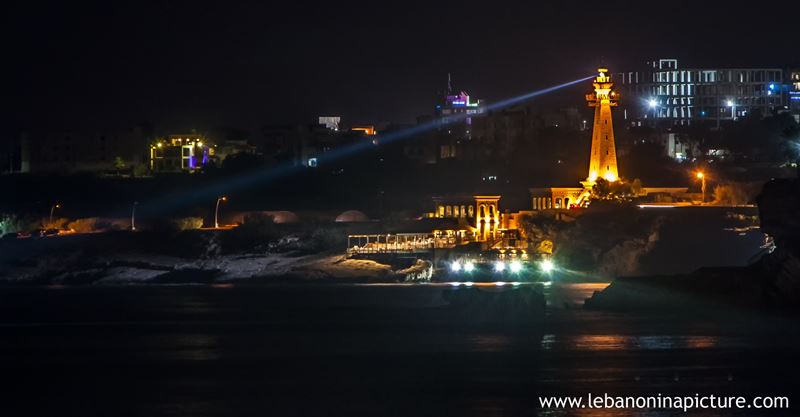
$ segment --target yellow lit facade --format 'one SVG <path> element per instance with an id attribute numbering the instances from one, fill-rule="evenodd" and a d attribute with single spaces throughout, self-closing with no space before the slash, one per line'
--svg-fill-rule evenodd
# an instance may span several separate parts
<path id="1" fill-rule="evenodd" d="M 586 99 L 589 106 L 595 108 L 591 150 L 589 171 L 585 186 L 591 187 L 597 179 L 601 177 L 610 182 L 619 180 L 615 147 L 615 141 L 612 118 L 612 107 L 617 106 L 619 96 L 613 89 L 613 84 L 607 68 L 598 68 L 598 75 L 593 82 L 594 92 L 587 94 Z"/>

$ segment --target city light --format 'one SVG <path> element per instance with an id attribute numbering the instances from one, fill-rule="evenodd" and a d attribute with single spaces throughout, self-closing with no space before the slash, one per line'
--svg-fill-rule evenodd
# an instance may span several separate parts
<path id="1" fill-rule="evenodd" d="M 728 100 L 727 102 L 727 106 L 729 107 L 733 107 L 734 105 L 733 101 L 732 100 Z"/>
<path id="2" fill-rule="evenodd" d="M 505 263 L 504 263 L 501 261 L 497 261 L 494 266 L 494 270 L 497 272 L 503 272 L 505 269 Z"/>
<path id="3" fill-rule="evenodd" d="M 467 272 L 471 272 L 474 270 L 475 266 L 473 262 L 466 262 L 464 265 L 464 271 Z"/>
<path id="4" fill-rule="evenodd" d="M 540 263 L 540 267 L 544 273 L 550 273 L 555 267 L 554 263 L 549 259 L 545 259 Z"/>
<path id="5" fill-rule="evenodd" d="M 702 179 L 704 176 L 703 172 L 698 172 L 697 171 L 696 176 L 698 179 Z"/>
<path id="6" fill-rule="evenodd" d="M 657 101 L 654 99 L 650 99 L 648 104 L 651 109 L 654 109 L 657 105 Z"/>
<path id="7" fill-rule="evenodd" d="M 454 272 L 459 272 L 461 269 L 461 264 L 457 261 L 453 261 L 450 266 L 451 271 Z"/>
<path id="8" fill-rule="evenodd" d="M 220 202 L 226 202 L 228 197 L 224 196 L 220 196 L 219 198 L 218 196 L 216 203 L 214 220 L 215 228 L 219 228 L 218 215 Z"/>
<path id="9" fill-rule="evenodd" d="M 512 273 L 519 273 L 522 269 L 522 265 L 520 261 L 515 261 L 517 260 L 513 261 L 512 261 L 509 266 Z"/>

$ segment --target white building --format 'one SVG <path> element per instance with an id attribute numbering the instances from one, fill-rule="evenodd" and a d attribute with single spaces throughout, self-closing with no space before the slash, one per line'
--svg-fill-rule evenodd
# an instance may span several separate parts
<path id="1" fill-rule="evenodd" d="M 617 84 L 622 91 L 625 118 L 639 124 L 654 120 L 663 121 L 678 125 L 686 125 L 699 121 L 713 122 L 718 126 L 721 121 L 729 121 L 744 117 L 755 111 L 767 116 L 772 110 L 787 105 L 787 95 L 783 90 L 783 71 L 778 68 L 679 68 L 677 59 L 659 59 L 648 63 L 644 70 L 618 73 L 616 77 Z"/>

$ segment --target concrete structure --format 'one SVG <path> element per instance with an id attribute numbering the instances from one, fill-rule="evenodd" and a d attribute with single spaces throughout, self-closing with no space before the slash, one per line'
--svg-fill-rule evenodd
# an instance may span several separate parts
<path id="1" fill-rule="evenodd" d="M 606 68 L 598 68 L 599 75 L 593 80 L 594 92 L 587 94 L 586 99 L 589 106 L 595 109 L 588 176 L 584 185 L 589 188 L 593 185 L 597 178 L 601 177 L 610 182 L 615 182 L 619 178 L 617 164 L 614 133 L 612 120 L 611 107 L 617 106 L 619 97 L 616 92 L 612 90 L 613 84 Z"/>
<path id="2" fill-rule="evenodd" d="M 533 211 L 560 209 L 567 209 L 583 207 L 588 204 L 592 190 L 599 177 L 609 182 L 616 182 L 620 179 L 617 165 L 616 152 L 611 108 L 618 105 L 620 97 L 613 89 L 614 84 L 611 79 L 606 68 L 598 68 L 598 76 L 593 80 L 594 92 L 586 95 L 586 99 L 590 107 L 595 107 L 589 169 L 586 180 L 581 181 L 582 187 L 561 187 L 529 188 Z M 673 195 L 686 193 L 687 188 L 683 187 L 659 188 L 650 187 L 641 189 L 641 196 L 652 194 L 668 194 Z M 675 153 L 675 138 L 673 135 L 671 144 L 672 150 Z"/>
<path id="3" fill-rule="evenodd" d="M 789 109 L 796 122 L 800 123 L 800 67 L 792 68 L 787 71 L 788 87 L 787 85 L 788 105 Z"/>
<path id="4" fill-rule="evenodd" d="M 130 129 L 117 131 L 92 133 L 71 131 L 67 132 L 48 132 L 36 131 L 23 133 L 15 146 L 11 150 L 7 164 L 11 172 L 32 173 L 57 173 L 66 174 L 80 172 L 102 173 L 131 172 L 141 166 L 144 170 L 148 163 L 147 152 L 148 134 L 144 128 L 138 127 Z"/>
<path id="5" fill-rule="evenodd" d="M 735 120 L 757 111 L 766 116 L 774 109 L 779 109 L 786 105 L 787 98 L 782 89 L 783 71 L 779 68 L 679 68 L 678 59 L 658 59 L 650 62 L 640 70 L 617 73 L 618 86 L 627 98 L 624 113 L 625 118 L 635 124 L 644 124 L 656 121 L 679 125 L 687 125 L 697 122 L 709 122 L 719 126 L 721 122 Z"/>
<path id="6" fill-rule="evenodd" d="M 187 133 L 185 134 L 175 134 L 155 140 L 150 146 L 150 168 L 153 173 L 161 173 L 193 172 L 199 170 L 204 166 L 210 163 L 215 156 L 215 150 L 204 135 L 196 133 Z"/>
<path id="7" fill-rule="evenodd" d="M 328 129 L 335 131 L 338 131 L 341 123 L 341 116 L 319 116 L 318 119 L 318 123 L 324 126 Z"/>

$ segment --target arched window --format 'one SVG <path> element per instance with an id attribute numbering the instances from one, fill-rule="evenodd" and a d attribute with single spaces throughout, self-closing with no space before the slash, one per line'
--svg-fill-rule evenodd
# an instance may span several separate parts
<path id="1" fill-rule="evenodd" d="M 460 213 L 459 206 L 454 206 L 453 209 L 453 216 L 456 217 L 460 217 Z"/>
<path id="2" fill-rule="evenodd" d="M 446 217 L 452 217 L 452 206 L 446 206 Z"/>
<path id="3" fill-rule="evenodd" d="M 465 205 L 464 207 L 463 204 L 460 208 L 460 217 L 465 217 L 466 215 Z"/>
<path id="4" fill-rule="evenodd" d="M 474 208 L 471 204 L 469 207 L 468 205 L 468 213 L 470 217 L 474 216 L 475 212 L 474 213 Z"/>
<path id="5" fill-rule="evenodd" d="M 561 198 L 556 198 L 555 201 L 555 207 L 556 209 L 561 208 Z"/>
<path id="6" fill-rule="evenodd" d="M 445 207 L 441 205 L 439 206 L 438 207 L 438 217 L 444 217 L 445 215 Z"/>

